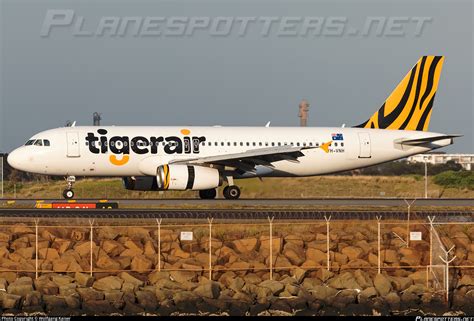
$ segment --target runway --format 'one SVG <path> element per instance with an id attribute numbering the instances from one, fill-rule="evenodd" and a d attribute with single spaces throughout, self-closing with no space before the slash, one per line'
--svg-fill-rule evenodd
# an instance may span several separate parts
<path id="1" fill-rule="evenodd" d="M 158 207 L 163 206 L 189 206 L 190 208 L 194 206 L 207 206 L 212 207 L 218 205 L 235 206 L 239 207 L 250 206 L 273 206 L 277 207 L 294 206 L 388 206 L 392 207 L 401 206 L 406 206 L 404 199 L 394 198 L 325 198 L 303 199 L 250 199 L 228 200 L 224 199 L 206 200 L 188 198 L 186 199 L 108 199 L 109 202 L 118 202 L 121 207 L 126 206 L 154 206 Z M 414 207 L 418 206 L 461 207 L 474 207 L 474 199 L 430 199 L 416 199 L 412 206 Z M 9 200 L 5 199 L 1 203 L 13 202 L 17 205 L 24 206 L 34 206 L 37 200 L 31 199 L 13 199 Z M 64 202 L 64 199 L 43 199 L 40 201 L 49 202 Z M 90 202 L 99 201 L 98 199 L 78 199 L 77 202 Z M 414 199 L 407 199 L 410 203 Z"/>

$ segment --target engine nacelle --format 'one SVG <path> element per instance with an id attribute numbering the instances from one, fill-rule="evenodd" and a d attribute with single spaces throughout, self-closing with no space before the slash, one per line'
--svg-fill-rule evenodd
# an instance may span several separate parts
<path id="1" fill-rule="evenodd" d="M 128 190 L 149 191 L 156 191 L 158 190 L 156 177 L 144 176 L 140 176 L 136 177 L 125 177 L 122 179 L 124 187 Z"/>
<path id="2" fill-rule="evenodd" d="M 222 185 L 222 178 L 217 169 L 208 167 L 188 165 L 181 165 L 177 164 L 175 165 L 163 165 L 158 167 L 157 172 L 157 185 L 158 189 L 168 190 L 199 190 L 212 189 Z"/>

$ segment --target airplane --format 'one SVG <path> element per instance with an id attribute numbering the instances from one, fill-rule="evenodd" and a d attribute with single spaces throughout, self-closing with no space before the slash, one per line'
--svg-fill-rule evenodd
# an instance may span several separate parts
<path id="1" fill-rule="evenodd" d="M 367 121 L 352 127 L 269 127 L 226 127 L 218 126 L 204 127 L 168 126 L 162 127 L 140 126 L 74 126 L 46 130 L 35 135 L 8 155 L 8 163 L 16 169 L 33 173 L 65 176 L 68 185 L 62 194 L 66 200 L 74 197 L 73 185 L 77 176 L 91 176 L 122 177 L 125 189 L 146 191 L 181 190 L 197 190 L 201 199 L 214 199 L 217 195 L 217 187 L 225 184 L 222 195 L 227 199 L 238 199 L 241 193 L 240 188 L 233 183 L 235 179 L 271 177 L 296 177 L 322 175 L 361 168 L 395 160 L 447 146 L 453 144 L 453 139 L 462 135 L 450 135 L 428 131 L 433 104 L 444 60 L 444 56 L 422 56 L 396 87 L 379 109 Z"/>

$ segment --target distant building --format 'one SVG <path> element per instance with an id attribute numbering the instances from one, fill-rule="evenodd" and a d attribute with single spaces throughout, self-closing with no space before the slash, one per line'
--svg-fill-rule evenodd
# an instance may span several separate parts
<path id="1" fill-rule="evenodd" d="M 459 164 L 466 170 L 472 170 L 474 163 L 474 154 L 455 154 L 433 153 L 427 154 L 420 154 L 408 157 L 408 163 L 415 163 L 419 162 L 423 163 L 426 162 L 434 165 L 437 164 L 445 164 L 451 160 Z"/>

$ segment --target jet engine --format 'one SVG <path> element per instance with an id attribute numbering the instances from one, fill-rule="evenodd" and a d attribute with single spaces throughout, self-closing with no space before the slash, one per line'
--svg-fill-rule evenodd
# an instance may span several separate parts
<path id="1" fill-rule="evenodd" d="M 170 164 L 172 165 L 163 165 L 158 167 L 156 180 L 158 189 L 163 190 L 200 190 L 213 189 L 221 185 L 222 185 L 222 177 L 217 169 L 208 167 L 176 164 L 176 165 Z"/>

